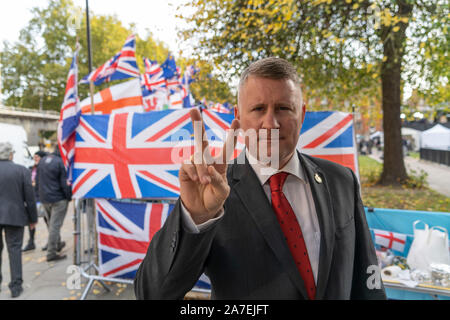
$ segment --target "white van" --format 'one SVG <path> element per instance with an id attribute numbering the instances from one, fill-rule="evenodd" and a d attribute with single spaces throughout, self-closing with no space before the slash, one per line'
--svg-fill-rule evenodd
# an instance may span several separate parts
<path id="1" fill-rule="evenodd" d="M 22 126 L 4 123 L 0 123 L 0 142 L 10 142 L 13 146 L 15 152 L 14 155 L 13 161 L 18 164 L 22 165 L 28 168 L 34 164 L 33 157 L 29 150 L 27 143 L 27 134 L 25 130 Z"/>

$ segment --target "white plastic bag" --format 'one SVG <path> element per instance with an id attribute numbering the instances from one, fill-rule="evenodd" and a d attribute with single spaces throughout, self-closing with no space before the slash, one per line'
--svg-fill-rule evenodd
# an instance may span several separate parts
<path id="1" fill-rule="evenodd" d="M 429 226 L 421 221 L 418 220 L 413 223 L 414 239 L 411 245 L 407 258 L 407 263 L 410 268 L 413 269 L 427 270 L 427 264 L 425 255 L 427 242 L 429 231 Z M 417 229 L 417 224 L 422 223 L 425 225 L 425 229 Z"/>
<path id="2" fill-rule="evenodd" d="M 428 265 L 433 264 L 431 263 L 438 264 L 445 264 L 450 265 L 450 257 L 448 243 L 448 233 L 446 229 L 442 227 L 437 226 L 430 228 L 430 232 L 429 236 L 428 245 L 429 250 L 427 252 Z"/>
<path id="3" fill-rule="evenodd" d="M 414 239 L 407 257 L 407 263 L 412 270 L 417 269 L 427 271 L 431 263 L 437 263 L 450 264 L 450 259 L 448 243 L 448 233 L 446 229 L 441 227 L 434 227 L 430 228 L 427 224 L 419 220 L 418 220 L 413 223 L 414 235 Z M 425 227 L 424 229 L 418 229 L 417 226 L 419 223 L 423 223 Z"/>

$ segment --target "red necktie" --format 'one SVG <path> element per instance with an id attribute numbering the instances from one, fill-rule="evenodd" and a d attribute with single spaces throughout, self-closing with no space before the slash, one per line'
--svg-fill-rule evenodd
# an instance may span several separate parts
<path id="1" fill-rule="evenodd" d="M 298 269 L 304 281 L 309 299 L 314 300 L 316 290 L 314 278 L 302 232 L 293 210 L 283 192 L 282 191 L 283 185 L 289 173 L 280 172 L 270 177 L 269 181 L 271 192 L 272 206 L 275 213 L 286 238 L 286 240 Z"/>

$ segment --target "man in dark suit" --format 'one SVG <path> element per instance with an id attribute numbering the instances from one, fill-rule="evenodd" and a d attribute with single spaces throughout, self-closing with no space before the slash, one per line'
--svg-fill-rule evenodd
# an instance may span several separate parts
<path id="1" fill-rule="evenodd" d="M 31 174 L 29 170 L 23 166 L 13 163 L 13 153 L 12 144 L 3 141 L 0 145 L 0 284 L 2 279 L 1 272 L 1 255 L 3 248 L 3 239 L 2 235 L 4 230 L 6 243 L 8 250 L 10 264 L 11 280 L 9 284 L 12 297 L 18 297 L 23 290 L 22 267 L 22 247 L 24 231 L 24 226 L 29 225 L 30 229 L 34 229 L 37 222 L 37 216 L 35 199 L 31 179 Z"/>
<path id="2" fill-rule="evenodd" d="M 208 160 L 208 142 L 195 140 L 196 151 L 189 162 L 182 164 L 179 175 L 180 183 L 180 197 L 162 229 L 153 238 L 135 279 L 135 294 L 138 299 L 181 299 L 194 285 L 203 271 L 210 278 L 212 286 L 212 298 L 221 299 L 386 299 L 379 273 L 372 274 L 378 264 L 359 193 L 359 186 L 353 171 L 335 163 L 298 153 L 296 148 L 305 113 L 299 79 L 293 66 L 283 59 L 267 58 L 254 63 L 245 70 L 241 77 L 238 94 L 238 105 L 231 128 L 244 130 L 246 148 L 232 165 L 227 166 L 228 152 L 224 152 L 213 162 Z M 197 110 L 191 110 L 191 116 L 197 136 L 201 115 Z M 227 150 L 236 143 L 236 136 L 230 135 L 223 149 Z"/>

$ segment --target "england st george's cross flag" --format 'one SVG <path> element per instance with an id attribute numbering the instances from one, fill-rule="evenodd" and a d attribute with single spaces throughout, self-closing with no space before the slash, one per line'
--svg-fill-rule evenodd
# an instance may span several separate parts
<path id="1" fill-rule="evenodd" d="M 82 115 L 77 131 L 73 190 L 73 198 L 135 198 L 176 199 L 179 195 L 178 171 L 183 161 L 193 154 L 193 129 L 188 109 L 149 112 L 145 113 L 129 113 L 105 115 Z M 307 112 L 297 147 L 301 152 L 336 162 L 349 167 L 358 175 L 352 114 L 338 112 Z M 213 155 L 217 155 L 217 150 L 224 144 L 225 130 L 229 128 L 234 115 L 218 113 L 209 110 L 203 110 L 203 119 Z M 244 148 L 243 139 L 238 139 L 235 156 Z"/>
<path id="2" fill-rule="evenodd" d="M 144 112 L 144 104 L 140 87 L 140 79 L 133 79 L 122 83 L 111 86 L 94 94 L 94 114 L 108 114 L 113 113 L 136 112 Z M 82 114 L 91 114 L 91 98 L 88 97 L 80 102 Z"/>

